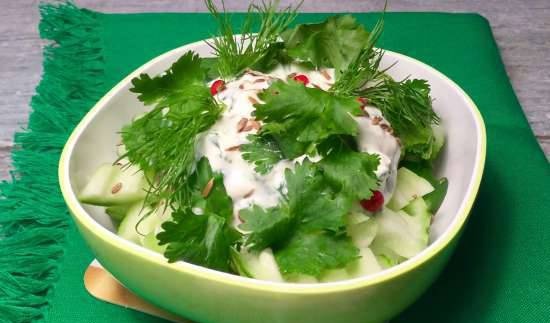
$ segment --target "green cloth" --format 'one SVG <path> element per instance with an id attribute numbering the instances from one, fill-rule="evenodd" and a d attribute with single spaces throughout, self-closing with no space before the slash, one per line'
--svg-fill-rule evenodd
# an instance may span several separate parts
<path id="1" fill-rule="evenodd" d="M 44 75 L 31 104 L 33 108 L 28 129 L 15 138 L 19 149 L 14 152 L 14 165 L 17 171 L 13 184 L 5 182 L 0 188 L 0 321 L 16 322 L 43 319 L 47 322 L 159 322 L 163 320 L 96 300 L 85 291 L 82 280 L 84 271 L 93 257 L 69 219 L 57 186 L 56 162 L 64 141 L 81 116 L 109 89 L 129 73 L 152 58 L 173 48 L 208 37 L 214 32 L 214 23 L 208 14 L 99 14 L 66 5 L 55 6 L 42 6 L 43 20 L 41 26 L 42 36 L 56 41 L 59 45 L 46 48 Z M 477 14 L 419 13 L 387 13 L 380 46 L 418 59 L 438 69 L 459 84 L 473 99 L 481 111 L 487 127 L 487 160 L 483 180 L 475 207 L 456 251 L 440 278 L 418 301 L 392 322 L 461 322 L 541 322 L 550 320 L 550 234 L 545 233 L 550 227 L 550 167 L 532 133 L 507 77 L 488 22 Z M 379 14 L 353 14 L 367 28 L 372 27 Z M 328 14 L 300 14 L 298 22 L 319 21 Z"/>

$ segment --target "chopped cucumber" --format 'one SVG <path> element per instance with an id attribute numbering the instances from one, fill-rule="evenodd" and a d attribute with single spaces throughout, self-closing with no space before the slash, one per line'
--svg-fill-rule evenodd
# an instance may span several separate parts
<path id="1" fill-rule="evenodd" d="M 403 211 L 395 212 L 386 208 L 374 217 L 378 225 L 378 232 L 370 247 L 376 255 L 382 254 L 395 259 L 394 254 L 406 258 L 410 258 L 422 251 L 426 245 L 421 238 L 415 235 L 417 233 L 411 228 L 411 224 L 404 218 L 408 215 Z"/>
<path id="2" fill-rule="evenodd" d="M 150 231 L 145 232 L 141 231 L 138 233 L 137 223 L 140 223 L 139 229 L 146 229 L 142 226 L 147 226 L 147 222 L 145 220 L 141 221 L 146 214 L 151 213 L 151 209 L 144 207 L 142 202 L 138 202 L 133 205 L 129 210 L 127 215 L 122 221 L 119 226 L 118 231 L 118 235 L 125 239 L 133 242 L 139 244 L 141 244 L 140 238 L 142 234 L 146 234 Z"/>
<path id="3" fill-rule="evenodd" d="M 128 205 L 119 205 L 111 206 L 106 208 L 105 211 L 113 220 L 118 221 L 122 221 L 128 212 L 130 207 L 133 206 L 130 204 Z"/>
<path id="4" fill-rule="evenodd" d="M 131 206 L 126 216 L 120 224 L 118 230 L 118 235 L 126 239 L 151 249 L 156 249 L 151 243 L 152 238 L 147 238 L 149 234 L 153 233 L 153 237 L 156 242 L 156 235 L 161 229 L 161 225 L 171 217 L 171 213 L 169 210 L 161 209 L 154 211 L 148 207 L 143 205 L 143 202 L 137 202 Z"/>
<path id="5" fill-rule="evenodd" d="M 364 276 L 370 274 L 375 273 L 383 269 L 382 268 L 374 254 L 370 248 L 366 247 L 367 248 L 360 248 L 360 258 L 354 262 L 349 265 L 347 269 L 351 278 Z"/>
<path id="6" fill-rule="evenodd" d="M 320 280 L 322 282 L 333 282 L 345 280 L 351 278 L 349 272 L 344 268 L 340 269 L 334 269 L 325 271 L 322 276 Z"/>
<path id="7" fill-rule="evenodd" d="M 383 269 L 386 269 L 394 266 L 400 263 L 406 259 L 390 251 L 388 252 L 377 250 L 375 255 L 378 262 Z"/>
<path id="8" fill-rule="evenodd" d="M 429 210 L 427 203 L 425 202 L 423 198 L 417 198 L 404 208 L 405 213 L 401 215 L 409 225 L 409 230 L 413 236 L 421 241 L 424 245 L 424 247 L 428 245 L 429 239 L 429 229 L 431 221 L 432 215 Z"/>
<path id="9" fill-rule="evenodd" d="M 233 252 L 234 263 L 239 273 L 246 276 L 262 280 L 278 282 L 282 282 L 284 281 L 271 249 L 267 248 L 260 252 L 250 252 L 244 249 L 239 252 Z"/>
<path id="10" fill-rule="evenodd" d="M 156 230 L 151 232 L 144 236 L 141 240 L 143 246 L 151 250 L 162 254 L 165 252 L 167 245 L 159 245 L 159 242 L 156 236 L 158 233 Z"/>
<path id="11" fill-rule="evenodd" d="M 405 167 L 401 167 L 397 173 L 397 184 L 392 199 L 386 206 L 395 211 L 401 210 L 404 207 L 417 197 L 421 197 L 433 191 L 434 187 L 425 179 L 417 175 Z"/>
<path id="12" fill-rule="evenodd" d="M 144 199 L 146 195 L 147 181 L 141 170 L 134 166 L 125 167 L 118 165 L 103 164 L 97 170 L 77 197 L 81 202 L 101 206 L 108 206 L 130 204 Z"/>
<path id="13" fill-rule="evenodd" d="M 358 223 L 352 225 L 348 224 L 346 229 L 348 234 L 351 238 L 355 246 L 359 248 L 363 248 L 367 247 L 371 244 L 375 237 L 377 233 L 377 224 L 375 220 L 371 217 L 364 216 L 365 220 Z"/>
<path id="14" fill-rule="evenodd" d="M 319 280 L 313 276 L 302 274 L 294 274 L 296 275 L 292 275 L 286 278 L 287 281 L 290 282 L 301 284 L 314 284 L 319 282 Z"/>

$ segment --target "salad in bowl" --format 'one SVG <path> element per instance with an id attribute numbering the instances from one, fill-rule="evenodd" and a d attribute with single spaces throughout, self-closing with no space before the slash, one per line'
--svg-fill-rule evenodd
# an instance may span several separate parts
<path id="1" fill-rule="evenodd" d="M 134 104 L 148 108 L 121 128 L 116 159 L 99 166 L 77 193 L 79 202 L 102 207 L 114 222 L 118 236 L 163 255 L 168 262 L 186 262 L 216 270 L 266 281 L 298 283 L 321 283 L 345 280 L 369 275 L 397 265 L 416 255 L 428 246 L 431 224 L 447 192 L 448 180 L 434 176 L 433 166 L 445 142 L 445 126 L 433 109 L 429 82 L 411 75 L 401 79 L 392 78 L 387 72 L 394 66 L 381 64 L 385 51 L 375 46 L 384 26 L 381 18 L 370 32 L 348 15 L 330 17 L 321 23 L 291 25 L 297 13 L 292 7 L 277 13 L 273 4 L 251 7 L 260 13 L 260 30 L 256 33 L 251 32 L 253 15 L 243 24 L 240 37 L 234 34 L 228 16 L 220 12 L 210 0 L 206 4 L 221 27 L 219 35 L 208 41 L 213 57 L 201 57 L 197 52 L 187 51 L 162 74 L 144 74 L 132 78 L 130 91 L 138 95 Z"/>

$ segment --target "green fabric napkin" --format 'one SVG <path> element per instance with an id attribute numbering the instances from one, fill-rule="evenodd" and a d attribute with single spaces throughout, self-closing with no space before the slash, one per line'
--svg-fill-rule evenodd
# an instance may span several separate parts
<path id="1" fill-rule="evenodd" d="M 83 286 L 83 273 L 93 256 L 72 224 L 58 189 L 56 168 L 60 151 L 71 130 L 90 107 L 109 89 L 130 72 L 157 55 L 184 44 L 209 37 L 214 30 L 214 23 L 208 14 L 101 14 L 79 9 L 69 4 L 42 6 L 41 36 L 56 42 L 45 49 L 44 75 L 31 104 L 33 109 L 28 129 L 17 135 L 15 141 L 18 147 L 13 154 L 15 172 L 13 182 L 0 185 L 0 322 L 23 322 L 42 319 L 48 322 L 162 322 L 160 319 L 99 301 L 88 295 Z M 380 46 L 418 59 L 438 69 L 459 84 L 477 104 L 486 123 L 488 139 L 485 173 L 475 207 L 455 254 L 437 282 L 413 305 L 391 322 L 484 322 L 542 322 L 550 319 L 550 218 L 550 168 L 531 131 L 507 77 L 488 22 L 477 14 L 419 13 L 388 13 Z M 372 27 L 379 14 L 354 14 L 368 28 Z M 298 22 L 321 21 L 328 14 L 300 14 Z"/>

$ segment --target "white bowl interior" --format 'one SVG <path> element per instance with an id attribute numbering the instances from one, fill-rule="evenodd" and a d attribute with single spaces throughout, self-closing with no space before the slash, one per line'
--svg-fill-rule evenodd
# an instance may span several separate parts
<path id="1" fill-rule="evenodd" d="M 475 181 L 476 168 L 481 150 L 483 134 L 482 126 L 476 116 L 475 107 L 469 98 L 450 80 L 429 66 L 403 55 L 387 51 L 381 65 L 386 66 L 397 61 L 396 65 L 389 71 L 390 75 L 397 79 L 408 77 L 426 79 L 431 84 L 434 110 L 439 114 L 446 132 L 446 143 L 437 164 L 436 171 L 437 175 L 447 177 L 449 181 L 448 193 L 432 224 L 430 240 L 433 244 L 451 225 L 465 203 Z M 118 133 L 123 125 L 128 124 L 134 116 L 146 110 L 145 106 L 137 100 L 136 95 L 129 91 L 131 78 L 143 73 L 153 75 L 163 72 L 186 51 L 193 50 L 203 56 L 210 56 L 210 49 L 203 41 L 178 48 L 156 58 L 138 69 L 122 81 L 105 96 L 84 120 L 88 125 L 75 134 L 76 138 L 74 148 L 69 156 L 69 176 L 72 190 L 77 193 L 88 180 L 98 166 L 106 162 L 113 162 L 116 158 L 116 145 L 121 141 Z M 108 230 L 114 231 L 113 223 L 101 207 L 82 205 L 89 215 Z"/>

